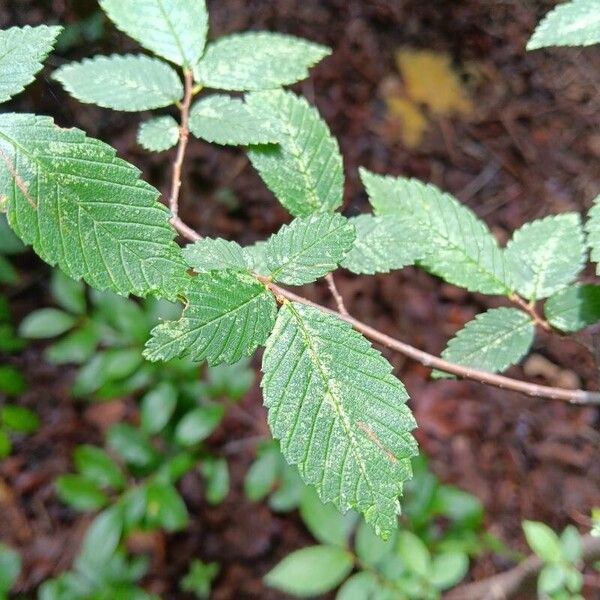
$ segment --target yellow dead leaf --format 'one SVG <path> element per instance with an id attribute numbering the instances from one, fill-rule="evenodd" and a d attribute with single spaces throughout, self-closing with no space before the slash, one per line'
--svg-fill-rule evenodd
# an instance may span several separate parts
<path id="1" fill-rule="evenodd" d="M 420 145 L 424 134 L 428 126 L 428 121 L 419 108 L 410 100 L 406 98 L 398 96 L 386 96 L 387 110 L 389 117 L 400 120 L 402 127 L 402 139 L 407 147 L 414 148 Z"/>

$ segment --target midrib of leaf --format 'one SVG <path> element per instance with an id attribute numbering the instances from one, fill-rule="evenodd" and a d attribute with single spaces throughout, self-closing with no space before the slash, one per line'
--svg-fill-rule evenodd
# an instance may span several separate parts
<path id="1" fill-rule="evenodd" d="M 534 285 L 531 299 L 535 301 L 538 295 L 539 291 L 543 284 L 545 279 L 544 274 L 555 249 L 558 239 L 556 236 L 552 236 L 544 246 L 544 250 L 541 257 L 538 267 L 535 272 Z"/>
<path id="2" fill-rule="evenodd" d="M 306 328 L 301 317 L 296 310 L 292 303 L 288 304 L 292 312 L 304 337 L 304 341 L 313 365 L 319 373 L 327 391 L 323 398 L 322 402 L 326 401 L 328 397 L 331 398 L 331 403 L 336 413 L 349 440 L 348 446 L 351 450 L 354 457 L 373 497 L 378 495 L 369 476 L 368 470 L 359 451 L 355 436 L 348 418 L 344 410 L 342 401 L 336 396 L 334 387 L 329 383 L 335 378 L 335 374 L 329 377 L 326 367 L 321 363 L 317 349 L 313 345 L 310 333 Z M 315 417 L 311 431 L 311 438 L 314 431 L 316 421 Z M 319 415 L 320 405 L 315 414 Z M 310 449 L 311 445 L 309 442 L 306 449 Z M 340 485 L 342 484 L 343 476 L 340 479 Z M 343 467 L 345 467 L 345 457 Z"/>
<path id="3" fill-rule="evenodd" d="M 419 189 L 419 193 L 421 197 L 422 204 L 425 208 L 427 213 L 430 218 L 428 223 L 421 219 L 413 212 L 422 225 L 426 227 L 429 225 L 430 229 L 434 230 L 436 234 L 447 242 L 449 246 L 458 251 L 467 259 L 468 263 L 472 265 L 481 273 L 490 278 L 501 286 L 508 292 L 512 291 L 506 284 L 505 282 L 497 278 L 495 274 L 488 271 L 478 262 L 466 253 L 464 249 L 452 242 L 448 236 L 437 227 L 433 227 L 434 222 L 431 218 L 432 213 L 430 204 L 424 201 L 423 191 Z M 465 236 L 462 227 L 462 218 L 457 218 L 459 229 L 464 242 L 465 240 Z M 450 203 L 455 214 L 456 216 L 456 208 L 454 204 Z"/>
<path id="4" fill-rule="evenodd" d="M 174 29 L 173 25 L 169 19 L 163 5 L 162 0 L 157 0 L 158 7 L 163 16 L 166 23 L 174 39 L 180 53 L 182 59 L 184 63 L 188 63 L 187 57 L 181 44 L 179 38 Z"/>
<path id="5" fill-rule="evenodd" d="M 484 346 L 479 346 L 470 353 L 462 357 L 461 358 L 461 362 L 470 362 L 470 359 L 484 352 L 488 352 L 489 350 L 498 346 L 508 338 L 512 336 L 516 333 L 532 324 L 532 320 L 528 319 L 516 327 L 495 338 L 488 344 Z"/>

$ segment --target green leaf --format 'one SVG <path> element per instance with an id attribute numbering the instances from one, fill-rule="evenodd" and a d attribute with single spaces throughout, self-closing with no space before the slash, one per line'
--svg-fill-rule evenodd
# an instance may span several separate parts
<path id="1" fill-rule="evenodd" d="M 32 433 L 38 430 L 40 426 L 40 420 L 36 413 L 24 407 L 15 405 L 6 405 L 0 409 L 0 424 L 13 431 L 23 433 Z"/>
<path id="2" fill-rule="evenodd" d="M 58 129 L 50 118 L 18 114 L 1 114 L 0 119 L 0 195 L 8 196 L 8 216 L 11 227 L 23 241 L 33 245 L 34 249 L 50 265 L 58 264 L 65 273 L 74 279 L 84 278 L 92 287 L 143 296 L 153 293 L 175 296 L 185 279 L 185 267 L 178 247 L 173 240 L 175 233 L 168 221 L 168 210 L 157 201 L 158 191 L 139 179 L 139 170 L 114 156 L 116 152 L 108 145 L 87 137 L 79 129 Z"/>
<path id="3" fill-rule="evenodd" d="M 167 531 L 172 532 L 181 530 L 188 524 L 188 512 L 185 504 L 175 487 L 168 483 L 155 481 L 147 486 L 147 497 L 146 518 L 151 526 L 164 528 Z"/>
<path id="4" fill-rule="evenodd" d="M 22 394 L 27 388 L 27 383 L 21 372 L 17 369 L 8 365 L 0 365 L 0 392 L 10 396 L 17 396 Z"/>
<path id="5" fill-rule="evenodd" d="M 206 87 L 235 91 L 268 90 L 291 84 L 306 78 L 309 74 L 309 69 L 331 53 L 328 48 L 293 36 L 268 32 L 248 32 L 223 37 L 207 46 L 205 55 L 194 69 L 195 80 Z"/>
<path id="6" fill-rule="evenodd" d="M 413 179 L 375 175 L 362 168 L 360 174 L 376 216 L 398 216 L 412 221 L 414 227 L 423 232 L 423 246 L 413 249 L 422 253 L 421 266 L 450 283 L 476 292 L 508 295 L 512 290 L 502 251 L 486 225 L 473 212 L 450 195 L 429 184 Z"/>
<path id="7" fill-rule="evenodd" d="M 142 429 L 148 433 L 153 434 L 159 433 L 167 424 L 176 409 L 178 392 L 173 384 L 167 381 L 164 381 L 157 384 L 157 386 L 147 392 L 141 400 L 141 410 L 140 412 Z"/>
<path id="8" fill-rule="evenodd" d="M 128 463 L 135 466 L 142 467 L 150 465 L 156 458 L 156 453 L 150 442 L 144 434 L 144 433 L 128 424 L 122 423 L 118 423 L 111 426 L 107 433 L 107 439 L 108 445 Z"/>
<path id="9" fill-rule="evenodd" d="M 206 360 L 211 366 L 222 362 L 233 363 L 250 354 L 266 339 L 274 323 L 276 312 L 276 302 L 270 291 L 253 277 L 248 274 L 227 270 L 216 271 L 193 278 L 184 294 L 187 300 L 187 305 L 180 320 L 162 323 L 153 329 L 143 355 L 150 360 L 167 360 L 179 356 L 187 355 L 195 362 Z"/>
<path id="10" fill-rule="evenodd" d="M 197 101 L 190 111 L 189 124 L 191 132 L 197 137 L 212 143 L 224 145 L 242 145 L 276 143 L 280 137 L 277 128 L 277 122 L 271 122 L 262 111 L 258 113 L 240 99 L 222 95 L 213 95 Z"/>
<path id="11" fill-rule="evenodd" d="M 219 566 L 217 562 L 205 563 L 199 560 L 195 560 L 191 563 L 189 571 L 185 577 L 181 580 L 180 587 L 182 591 L 192 593 L 202 600 L 207 600 L 210 596 L 213 581 L 217 576 L 219 572 Z"/>
<path id="12" fill-rule="evenodd" d="M 138 131 L 137 142 L 148 151 L 159 152 L 167 150 L 176 145 L 179 139 L 180 131 L 177 121 L 172 116 L 161 116 L 142 123 Z"/>
<path id="13" fill-rule="evenodd" d="M 409 570 L 414 573 L 423 577 L 428 577 L 431 564 L 431 556 L 423 541 L 416 535 L 407 530 L 399 532 L 397 542 L 396 549 L 398 554 L 403 560 Z"/>
<path id="14" fill-rule="evenodd" d="M 416 454 L 416 444 L 410 432 L 415 426 L 414 419 L 405 404 L 408 397 L 401 382 L 391 375 L 391 366 L 367 341 L 346 322 L 306 305 L 287 303 L 281 308 L 263 358 L 263 382 L 264 402 L 269 412 L 268 419 L 274 438 L 281 440 L 281 451 L 289 463 L 298 465 L 300 474 L 306 483 L 315 485 L 322 502 L 332 502 L 342 513 L 353 507 L 363 513 L 367 521 L 380 536 L 387 537 L 396 527 L 402 483 L 411 476 L 410 457 Z M 341 466 L 335 469 L 329 468 L 333 463 Z"/>
<path id="15" fill-rule="evenodd" d="M 500 372 L 517 363 L 528 351 L 533 341 L 535 334 L 535 324 L 529 316 L 521 310 L 514 308 L 499 307 L 479 314 L 462 329 L 449 342 L 447 348 L 442 352 L 442 357 L 448 361 L 480 370 L 491 372 Z M 446 376 L 439 372 L 435 371 L 434 376 Z"/>
<path id="16" fill-rule="evenodd" d="M 557 6 L 547 14 L 537 26 L 527 45 L 527 51 L 550 46 L 585 46 L 600 43 L 600 12 L 597 0 L 573 0 Z"/>
<path id="17" fill-rule="evenodd" d="M 8 432 L 0 428 L 0 460 L 10 455 L 12 448 L 12 443 Z M 0 573 L 0 579 L 1 577 L 1 571 Z"/>
<path id="18" fill-rule="evenodd" d="M 563 213 L 527 223 L 513 233 L 512 239 L 508 243 L 506 249 L 506 264 L 510 268 L 514 287 L 518 293 L 528 299 L 535 300 L 547 297 L 571 283 L 577 276 L 583 267 L 585 258 L 584 238 L 579 215 L 575 213 Z"/>
<path id="19" fill-rule="evenodd" d="M 192 446 L 208 438 L 220 423 L 224 415 L 224 408 L 220 405 L 199 407 L 188 412 L 179 422 L 175 431 L 175 438 L 180 445 L 187 446 Z"/>
<path id="20" fill-rule="evenodd" d="M 67 363 L 81 364 L 89 360 L 93 355 L 99 342 L 99 336 L 96 325 L 91 321 L 81 328 L 74 331 L 46 349 L 44 355 L 46 359 L 53 364 L 69 364 Z"/>
<path id="21" fill-rule="evenodd" d="M 377 593 L 380 588 L 376 576 L 372 572 L 361 571 L 351 576 L 340 588 L 336 596 L 336 600 L 384 600 L 377 596 Z"/>
<path id="22" fill-rule="evenodd" d="M 53 73 L 53 78 L 60 82 L 69 94 L 82 102 L 116 110 L 136 112 L 170 106 L 183 98 L 183 85 L 175 70 L 163 61 L 146 56 L 129 54 L 125 55 L 98 56 L 78 62 L 66 64 Z"/>
<path id="23" fill-rule="evenodd" d="M 531 521 L 524 521 L 522 525 L 528 544 L 537 556 L 546 562 L 557 562 L 561 560 L 562 556 L 560 542 L 559 538 L 553 530 L 544 523 Z"/>
<path id="24" fill-rule="evenodd" d="M 394 216 L 377 217 L 369 214 L 365 214 L 349 219 L 356 229 L 356 240 L 350 251 L 340 265 L 355 273 L 363 274 L 385 273 L 410 265 L 427 254 L 424 250 L 424 235 L 422 230 L 418 228 L 410 218 Z"/>
<path id="25" fill-rule="evenodd" d="M 560 537 L 560 543 L 563 557 L 567 561 L 575 565 L 581 559 L 583 552 L 581 536 L 577 528 L 572 525 L 568 525 L 563 531 Z"/>
<path id="26" fill-rule="evenodd" d="M 306 487 L 300 477 L 296 468 L 290 466 L 282 462 L 281 465 L 281 476 L 277 488 L 270 496 L 268 503 L 270 510 L 276 513 L 284 513 L 289 512 L 298 508 Z"/>
<path id="27" fill-rule="evenodd" d="M 0 211 L 0 255 L 10 255 L 23 253 L 26 249 L 26 248 L 21 241 L 13 232 L 7 222 L 6 214 Z"/>
<path id="28" fill-rule="evenodd" d="M 337 509 L 331 504 L 323 504 L 314 489 L 306 486 L 300 504 L 300 514 L 305 524 L 315 539 L 321 543 L 337 546 L 345 547 L 356 520 L 356 516 L 353 512 L 342 516 Z"/>
<path id="29" fill-rule="evenodd" d="M 332 212 L 341 205 L 343 198 L 344 177 L 342 160 L 337 142 L 316 110 L 304 99 L 289 92 L 275 90 L 267 92 L 258 92 L 247 95 L 246 102 L 256 113 L 264 113 L 266 118 L 276 119 L 281 133 L 279 145 L 254 146 L 247 151 L 250 160 L 266 184 L 286 209 L 294 216 L 305 216 L 314 212 Z"/>
<path id="30" fill-rule="evenodd" d="M 438 590 L 443 591 L 452 587 L 459 583 L 468 573 L 469 563 L 468 556 L 462 552 L 445 552 L 434 556 L 430 568 L 429 580 Z"/>
<path id="31" fill-rule="evenodd" d="M 21 559 L 18 553 L 3 543 L 0 543 L 0 595 L 8 594 L 8 593 L 18 578 L 21 571 Z"/>
<path id="32" fill-rule="evenodd" d="M 537 589 L 540 598 L 546 598 L 551 597 L 552 594 L 560 590 L 564 586 L 566 572 L 562 565 L 553 563 L 545 565 L 541 570 L 538 577 Z"/>
<path id="33" fill-rule="evenodd" d="M 108 499 L 95 483 L 82 476 L 69 474 L 60 476 L 54 484 L 59 497 L 62 501 L 79 511 L 91 511 L 100 509 L 106 504 Z"/>
<path id="34" fill-rule="evenodd" d="M 289 594 L 299 597 L 309 597 L 323 594 L 337 587 L 348 575 L 351 571 L 353 566 L 353 556 L 347 551 L 340 547 L 322 545 L 304 548 L 288 555 L 267 574 L 264 579 L 267 585 Z"/>
<path id="35" fill-rule="evenodd" d="M 230 481 L 228 465 L 226 460 L 222 458 L 216 458 L 205 460 L 202 465 L 202 473 L 205 479 L 205 483 L 206 489 L 205 493 L 207 502 L 212 505 L 218 505 L 226 498 L 229 492 L 230 485 Z"/>
<path id="36" fill-rule="evenodd" d="M 247 472 L 244 483 L 244 489 L 246 497 L 252 502 L 257 502 L 262 500 L 271 492 L 275 485 L 280 472 L 281 462 L 281 457 L 279 449 L 273 445 L 268 445 L 258 453 L 260 454 Z"/>
<path id="37" fill-rule="evenodd" d="M 600 321 L 600 285 L 582 284 L 569 287 L 557 292 L 548 299 L 544 305 L 544 313 L 549 323 L 554 327 L 566 332 L 574 332 Z"/>
<path id="38" fill-rule="evenodd" d="M 85 286 L 80 281 L 76 281 L 65 275 L 58 269 L 53 272 L 50 286 L 53 298 L 61 308 L 73 314 L 80 315 L 86 312 Z"/>
<path id="39" fill-rule="evenodd" d="M 591 260 L 597 263 L 600 263 L 600 194 L 594 200 L 593 205 L 588 214 L 588 219 L 585 225 L 585 230 L 587 234 L 587 242 L 591 249 Z M 596 274 L 600 273 L 600 264 L 596 264 Z"/>
<path id="40" fill-rule="evenodd" d="M 385 541 L 378 537 L 363 519 L 359 524 L 356 534 L 354 543 L 356 553 L 361 563 L 369 567 L 375 567 L 395 548 L 396 538 L 393 534 L 389 539 Z"/>
<path id="41" fill-rule="evenodd" d="M 96 564 L 100 566 L 105 564 L 113 556 L 117 549 L 123 532 L 123 513 L 120 506 L 114 506 L 99 514 L 94 520 L 86 532 L 83 542 L 79 560 L 88 564 Z"/>
<path id="42" fill-rule="evenodd" d="M 32 339 L 39 339 L 52 338 L 60 335 L 71 329 L 76 323 L 76 318 L 60 310 L 51 308 L 45 308 L 33 312 L 29 314 L 24 318 L 19 327 L 19 334 L 24 337 Z"/>
<path id="43" fill-rule="evenodd" d="M 25 86 L 32 82 L 36 74 L 42 67 L 42 63 L 53 48 L 57 37 L 61 31 L 62 27 L 41 25 L 36 27 L 25 26 L 21 28 L 15 27 L 0 31 L 0 102 L 4 102 L 23 90 Z"/>
<path id="44" fill-rule="evenodd" d="M 126 485 L 122 471 L 112 458 L 102 449 L 92 445 L 82 445 L 77 447 L 74 453 L 74 462 L 81 475 L 102 488 L 110 487 L 116 490 L 121 490 Z"/>
<path id="45" fill-rule="evenodd" d="M 137 0 L 100 0 L 101 7 L 119 29 L 137 41 L 148 50 L 179 65 L 191 68 L 200 60 L 204 51 L 208 26 L 208 16 L 205 0 Z"/>
<path id="46" fill-rule="evenodd" d="M 265 249 L 266 262 L 269 269 L 269 275 L 273 280 L 291 285 L 301 285 L 312 282 L 334 270 L 352 245 L 355 235 L 353 225 L 344 217 L 334 212 L 334 214 L 316 214 L 298 218 L 289 225 L 285 225 L 267 241 Z"/>
<path id="47" fill-rule="evenodd" d="M 188 244 L 183 250 L 183 255 L 188 265 L 198 273 L 204 273 L 213 270 L 223 270 L 227 269 L 236 270 L 247 271 L 252 269 L 252 261 L 246 250 L 234 241 L 228 241 L 221 238 L 204 238 L 194 243 Z"/>

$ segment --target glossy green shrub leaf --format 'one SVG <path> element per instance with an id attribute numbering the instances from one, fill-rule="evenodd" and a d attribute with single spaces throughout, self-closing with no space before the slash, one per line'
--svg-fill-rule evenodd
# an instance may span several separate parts
<path id="1" fill-rule="evenodd" d="M 336 600 L 384 600 L 385 596 L 378 595 L 380 588 L 376 575 L 370 572 L 362 571 L 351 576 L 340 588 L 336 596 Z"/>
<path id="2" fill-rule="evenodd" d="M 221 238 L 204 238 L 194 243 L 188 244 L 183 250 L 183 255 L 188 265 L 198 273 L 204 273 L 213 270 L 223 270 L 228 269 L 246 271 L 251 269 L 253 265 L 251 259 L 246 250 L 234 241 L 228 241 Z"/>
<path id="3" fill-rule="evenodd" d="M 381 217 L 365 214 L 349 219 L 356 229 L 356 239 L 354 245 L 342 262 L 342 266 L 355 273 L 364 274 L 384 273 L 413 264 L 419 259 L 427 255 L 425 236 L 420 228 L 416 227 L 414 222 L 408 218 L 390 215 Z"/>
<path id="4" fill-rule="evenodd" d="M 79 475 L 66 474 L 59 477 L 54 484 L 58 495 L 63 502 L 80 511 L 91 511 L 100 509 L 106 504 L 108 499 L 95 483 Z"/>
<path id="5" fill-rule="evenodd" d="M 21 569 L 21 559 L 19 554 L 8 546 L 0 542 L 0 596 L 5 595 L 8 597 L 8 592 L 9 592 L 19 576 Z"/>
<path id="6" fill-rule="evenodd" d="M 342 204 L 344 179 L 342 160 L 337 142 L 316 110 L 304 99 L 290 92 L 278 90 L 248 94 L 245 101 L 257 113 L 277 121 L 281 136 L 277 145 L 256 146 L 247 150 L 250 160 L 266 184 L 286 209 L 294 216 L 304 216 L 314 212 L 333 211 Z"/>
<path id="7" fill-rule="evenodd" d="M 600 321 L 600 286 L 591 284 L 582 284 L 566 288 L 552 295 L 544 304 L 545 317 L 552 326 L 566 332 L 574 332 Z"/>
<path id="8" fill-rule="evenodd" d="M 282 459 L 281 468 L 281 476 L 278 482 L 277 489 L 270 495 L 268 503 L 270 510 L 276 513 L 286 513 L 298 508 L 306 487 L 295 468 L 289 466 Z"/>
<path id="9" fill-rule="evenodd" d="M 191 68 L 199 61 L 204 51 L 208 26 L 208 17 L 205 0 L 137 0 L 100 0 L 100 5 L 117 27 L 152 52 L 177 64 Z"/>
<path id="10" fill-rule="evenodd" d="M 276 143 L 280 136 L 277 129 L 277 122 L 271 122 L 262 111 L 258 113 L 240 99 L 222 95 L 212 95 L 200 100 L 194 104 L 190 112 L 189 123 L 191 132 L 197 137 L 212 143 L 224 145 L 243 145 Z"/>
<path id="11" fill-rule="evenodd" d="M 0 284 L 5 284 L 12 285 L 16 284 L 19 280 L 19 275 L 16 269 L 12 265 L 9 260 L 0 254 Z"/>
<path id="12" fill-rule="evenodd" d="M 583 267 L 585 256 L 584 238 L 579 215 L 575 213 L 563 213 L 527 223 L 514 232 L 506 248 L 506 262 L 511 270 L 512 280 L 516 291 L 527 299 L 538 300 L 548 296 L 572 283 Z"/>
<path id="13" fill-rule="evenodd" d="M 281 468 L 281 455 L 279 449 L 274 445 L 269 444 L 260 450 L 257 458 L 247 472 L 244 482 L 244 489 L 246 497 L 253 502 L 257 502 L 262 500 L 271 492 L 275 485 L 280 474 Z"/>
<path id="14" fill-rule="evenodd" d="M 195 79 L 204 86 L 217 89 L 242 91 L 259 90 L 268 90 L 294 83 L 308 77 L 308 69 L 331 53 L 328 48 L 293 36 L 268 32 L 248 32 L 223 37 L 207 46 L 205 55 L 194 69 Z"/>
<path id="15" fill-rule="evenodd" d="M 110 448 L 124 459 L 129 464 L 139 467 L 145 467 L 151 464 L 155 461 L 157 455 L 149 440 L 141 431 L 126 423 L 117 423 L 109 428 L 107 435 L 107 441 Z"/>
<path id="16" fill-rule="evenodd" d="M 181 581 L 180 588 L 185 592 L 193 593 L 201 600 L 208 600 L 210 596 L 212 587 L 212 583 L 219 573 L 219 566 L 217 562 L 205 563 L 199 560 L 195 560 L 191 563 L 189 571 Z"/>
<path id="17" fill-rule="evenodd" d="M 155 481 L 147 486 L 147 496 L 146 519 L 151 526 L 164 528 L 168 532 L 178 531 L 184 528 L 188 522 L 188 512 L 185 504 L 175 487 L 168 483 Z"/>
<path id="18" fill-rule="evenodd" d="M 122 472 L 120 468 L 112 458 L 102 449 L 92 445 L 82 445 L 77 447 L 74 453 L 74 462 L 80 474 L 90 481 L 103 488 L 108 487 L 118 490 L 122 489 L 125 485 L 125 480 Z"/>
<path id="19" fill-rule="evenodd" d="M 396 551 L 401 557 L 408 569 L 414 573 L 423 577 L 428 577 L 431 564 L 431 556 L 423 541 L 415 534 L 407 530 L 399 531 L 396 547 Z"/>
<path id="20" fill-rule="evenodd" d="M 207 438 L 219 425 L 224 415 L 224 408 L 220 405 L 199 407 L 192 410 L 185 415 L 178 424 L 175 433 L 175 437 L 178 443 L 184 446 L 192 446 Z"/>
<path id="21" fill-rule="evenodd" d="M 139 179 L 139 170 L 114 156 L 116 152 L 108 145 L 87 137 L 78 129 L 59 129 L 50 118 L 21 114 L 1 114 L 0 123 L 0 195 L 7 195 L 9 222 L 15 233 L 51 265 L 58 264 L 64 273 L 75 279 L 83 278 L 96 289 L 109 289 L 124 294 L 131 293 L 142 296 L 158 292 L 172 297 L 180 290 L 185 275 L 185 267 L 178 248 L 173 240 L 175 233 L 168 221 L 168 211 L 157 201 L 158 191 Z"/>
<path id="22" fill-rule="evenodd" d="M 43 25 L 35 27 L 14 27 L 4 30 L 0 30 L 0 102 L 4 102 L 23 90 L 25 86 L 32 82 L 36 73 L 42 68 L 42 63 L 52 49 L 62 28 L 55 26 L 50 27 Z"/>
<path id="23" fill-rule="evenodd" d="M 527 542 L 536 555 L 546 562 L 557 562 L 561 560 L 562 554 L 559 538 L 553 530 L 544 523 L 531 521 L 524 521 L 522 525 Z"/>
<path id="24" fill-rule="evenodd" d="M 353 565 L 353 556 L 341 547 L 321 545 L 304 548 L 288 555 L 265 576 L 265 583 L 269 586 L 298 597 L 310 597 L 323 594 L 335 588 L 345 579 L 352 569 Z"/>
<path id="25" fill-rule="evenodd" d="M 205 360 L 211 365 L 222 362 L 233 363 L 250 354 L 266 339 L 274 322 L 276 311 L 276 302 L 270 291 L 249 274 L 225 270 L 192 278 L 184 294 L 187 300 L 187 305 L 180 320 L 162 323 L 152 330 L 144 355 L 150 360 L 166 360 L 185 355 L 198 362 Z"/>
<path id="26" fill-rule="evenodd" d="M 575 564 L 581 560 L 583 554 L 582 537 L 576 527 L 572 525 L 568 525 L 563 531 L 560 537 L 560 545 L 563 558 L 573 564 Z"/>
<path id="27" fill-rule="evenodd" d="M 79 101 L 117 110 L 136 112 L 173 105 L 183 98 L 183 86 L 181 80 L 174 69 L 163 61 L 143 55 L 131 55 L 98 56 L 78 62 L 66 64 L 53 73 L 53 77 L 63 85 L 67 92 Z"/>
<path id="28" fill-rule="evenodd" d="M 50 287 L 53 298 L 60 307 L 69 312 L 78 315 L 85 314 L 86 308 L 85 287 L 81 281 L 76 281 L 65 275 L 59 270 L 55 270 L 52 275 Z"/>
<path id="29" fill-rule="evenodd" d="M 551 46 L 585 46 L 600 43 L 600 9 L 597 0 L 571 0 L 571 1 L 560 4 L 548 13 L 537 26 L 527 45 L 527 49 L 531 50 Z"/>
<path id="30" fill-rule="evenodd" d="M 364 520 L 361 520 L 357 529 L 354 541 L 355 551 L 362 564 L 370 567 L 374 567 L 380 563 L 394 549 L 396 541 L 396 534 L 392 535 L 388 540 L 383 540 L 375 534 L 371 527 L 368 526 Z"/>
<path id="31" fill-rule="evenodd" d="M 138 131 L 137 142 L 148 151 L 159 152 L 167 150 L 176 145 L 179 139 L 180 131 L 177 121 L 172 116 L 161 116 L 142 123 Z"/>
<path id="32" fill-rule="evenodd" d="M 424 255 L 420 262 L 421 266 L 450 283 L 470 290 L 488 294 L 509 294 L 512 290 L 502 251 L 486 225 L 473 212 L 450 195 L 431 185 L 412 179 L 376 175 L 361 168 L 361 178 L 368 192 L 370 201 L 377 216 L 391 215 L 405 218 L 413 222 L 415 227 L 424 232 L 423 245 L 420 250 Z"/>
<path id="33" fill-rule="evenodd" d="M 530 316 L 518 309 L 512 308 L 500 307 L 479 314 L 452 338 L 443 352 L 442 357 L 451 362 L 489 372 L 500 372 L 517 363 L 528 351 L 533 341 L 535 333 L 535 325 Z M 439 377 L 445 374 L 434 372 Z"/>
<path id="34" fill-rule="evenodd" d="M 429 580 L 438 590 L 443 591 L 448 589 L 456 585 L 468 574 L 469 560 L 467 555 L 461 552 L 444 552 L 434 556 L 431 562 L 430 569 Z"/>
<path id="35" fill-rule="evenodd" d="M 539 597 L 546 598 L 559 591 L 564 586 L 566 572 L 563 566 L 559 564 L 551 563 L 543 566 L 543 567 L 539 573 L 537 587 Z"/>
<path id="36" fill-rule="evenodd" d="M 21 394 L 26 390 L 27 386 L 26 380 L 19 370 L 9 365 L 0 365 L 0 393 L 3 393 L 9 396 L 17 396 Z"/>
<path id="37" fill-rule="evenodd" d="M 207 502 L 212 505 L 218 505 L 226 498 L 229 492 L 230 486 L 229 468 L 226 460 L 222 458 L 216 458 L 203 461 L 201 471 L 205 481 L 206 491 L 205 493 Z"/>
<path id="38" fill-rule="evenodd" d="M 293 285 L 301 285 L 312 282 L 334 270 L 350 248 L 355 238 L 354 227 L 346 218 L 336 213 L 331 214 L 316 214 L 295 219 L 290 225 L 285 225 L 266 242 L 265 253 L 266 263 L 269 268 L 269 276 L 275 281 Z"/>
<path id="39" fill-rule="evenodd" d="M 40 426 L 40 420 L 36 413 L 24 407 L 16 405 L 6 405 L 0 409 L 0 425 L 1 425 L 13 431 L 23 433 L 32 433 L 38 430 Z"/>
<path id="40" fill-rule="evenodd" d="M 113 506 L 99 514 L 94 520 L 88 529 L 84 537 L 80 556 L 79 560 L 89 565 L 93 564 L 102 565 L 106 564 L 117 550 L 123 531 L 123 513 L 120 506 Z"/>
<path id="41" fill-rule="evenodd" d="M 77 321 L 75 317 L 58 309 L 49 308 L 45 308 L 30 313 L 24 318 L 19 327 L 19 334 L 24 337 L 32 339 L 42 339 L 55 337 L 60 335 L 73 328 Z"/>
<path id="42" fill-rule="evenodd" d="M 600 273 L 600 195 L 594 199 L 593 205 L 588 214 L 588 219 L 585 225 L 585 229 L 587 234 L 587 241 L 591 249 L 591 260 L 599 264 L 596 265 L 596 274 Z"/>
<path id="43" fill-rule="evenodd" d="M 82 364 L 89 360 L 93 355 L 100 340 L 99 333 L 95 324 L 91 322 L 69 334 L 45 350 L 44 355 L 48 362 L 59 365 L 71 363 L 78 364 Z"/>
<path id="44" fill-rule="evenodd" d="M 163 381 L 147 392 L 141 400 L 141 408 L 140 413 L 142 429 L 148 433 L 153 434 L 159 433 L 167 424 L 176 409 L 178 392 L 173 384 L 167 381 Z"/>
<path id="45" fill-rule="evenodd" d="M 287 303 L 281 308 L 263 358 L 263 392 L 270 426 L 275 438 L 280 440 L 282 453 L 289 463 L 297 465 L 304 482 L 315 485 L 322 502 L 332 502 L 342 513 L 353 507 L 363 513 L 368 523 L 382 536 L 387 537 L 396 527 L 402 483 L 411 476 L 410 457 L 416 454 L 416 444 L 410 432 L 415 426 L 414 419 L 405 404 L 408 397 L 402 384 L 391 373 L 391 366 L 369 343 L 346 322 L 306 305 Z M 337 469 L 328 468 L 332 464 L 342 465 Z"/>
<path id="46" fill-rule="evenodd" d="M 11 439 L 7 431 L 0 429 L 0 460 L 10 455 L 12 448 L 12 444 Z"/>

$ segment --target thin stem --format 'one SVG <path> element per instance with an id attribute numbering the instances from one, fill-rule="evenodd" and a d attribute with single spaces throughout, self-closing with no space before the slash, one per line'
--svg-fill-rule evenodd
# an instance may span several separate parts
<path id="1" fill-rule="evenodd" d="M 332 273 L 328 273 L 325 277 L 326 282 L 338 308 L 339 313 L 345 316 L 349 316 L 349 312 L 347 310 L 345 306 L 344 301 L 342 296 L 338 290 Z"/>
<path id="2" fill-rule="evenodd" d="M 287 300 L 308 305 L 335 316 L 349 323 L 369 339 L 412 359 L 426 366 L 446 372 L 462 378 L 504 389 L 521 393 L 528 396 L 554 400 L 560 400 L 574 404 L 589 405 L 600 405 L 600 393 L 581 390 L 572 390 L 534 384 L 495 374 L 477 370 L 453 363 L 418 349 L 406 343 L 387 335 L 349 315 L 320 305 L 296 294 L 271 282 L 268 278 L 258 277 L 271 291 L 279 302 Z M 200 235 L 187 227 L 179 230 L 184 236 L 193 241 L 200 239 Z"/>
<path id="3" fill-rule="evenodd" d="M 535 308 L 535 304 L 532 302 L 528 303 L 522 298 L 516 294 L 512 294 L 508 297 L 512 302 L 516 304 L 521 308 L 528 314 L 529 314 L 534 322 L 546 331 L 551 332 L 552 328 L 549 323 L 538 314 Z"/>
<path id="4" fill-rule="evenodd" d="M 199 235 L 185 224 L 179 217 L 179 197 L 181 186 L 182 169 L 189 139 L 189 114 L 193 96 L 193 75 L 191 70 L 185 68 L 184 73 L 184 98 L 180 106 L 181 120 L 179 131 L 179 142 L 176 157 L 173 166 L 170 197 L 169 198 L 169 207 L 171 214 L 171 222 L 178 232 L 190 239 L 199 239 Z"/>

